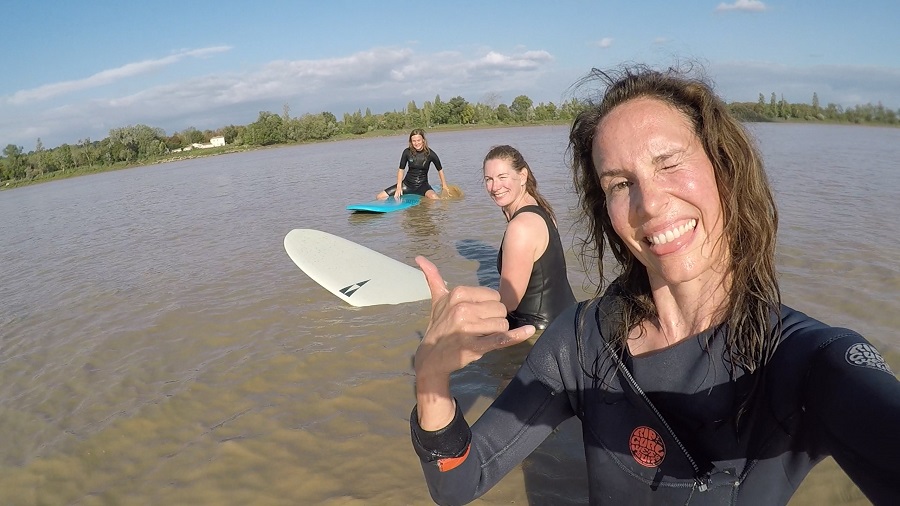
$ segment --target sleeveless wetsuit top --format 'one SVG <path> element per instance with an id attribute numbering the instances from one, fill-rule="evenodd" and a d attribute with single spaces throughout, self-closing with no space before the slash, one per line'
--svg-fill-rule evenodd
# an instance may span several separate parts
<path id="1" fill-rule="evenodd" d="M 532 212 L 544 218 L 549 234 L 549 240 L 546 250 L 534 264 L 526 290 L 517 308 L 508 314 L 507 318 L 510 323 L 510 328 L 516 328 L 528 324 L 533 325 L 539 329 L 543 329 L 561 312 L 576 302 L 575 298 L 567 277 L 565 257 L 557 227 L 545 209 L 534 204 L 520 209 L 511 217 L 510 221 L 522 212 Z M 497 272 L 502 272 L 502 248 L 502 241 L 497 260 Z"/>

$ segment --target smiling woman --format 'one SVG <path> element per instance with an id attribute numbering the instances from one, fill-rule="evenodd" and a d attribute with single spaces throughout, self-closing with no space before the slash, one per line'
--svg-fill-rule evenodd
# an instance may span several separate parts
<path id="1" fill-rule="evenodd" d="M 530 324 L 542 330 L 575 300 L 567 275 L 565 256 L 552 207 L 538 190 L 534 173 L 518 150 L 508 145 L 501 145 L 490 149 L 483 162 L 484 184 L 488 194 L 502 210 L 508 223 L 502 240 L 497 259 L 497 268 L 500 275 L 499 291 L 502 303 L 507 307 L 510 329 Z"/>
<path id="2" fill-rule="evenodd" d="M 900 421 L 900 384 L 878 351 L 857 332 L 829 326 L 782 304 L 774 261 L 778 216 L 761 158 L 743 127 L 704 81 L 671 69 L 663 73 L 641 67 L 614 74 L 596 72 L 607 90 L 577 117 L 569 134 L 574 180 L 588 234 L 585 243 L 603 255 L 611 252 L 619 270 L 613 282 L 591 300 L 566 309 L 540 336 L 513 380 L 471 428 L 450 390 L 450 374 L 488 352 L 524 341 L 536 331 L 532 325 L 511 329 L 506 320 L 506 295 L 483 287 L 456 287 L 449 292 L 435 265 L 419 256 L 432 296 L 431 320 L 415 356 L 417 405 L 411 415 L 411 435 L 433 499 L 442 504 L 462 504 L 482 495 L 525 458 L 563 421 L 577 416 L 582 424 L 591 504 L 786 504 L 804 477 L 819 461 L 831 455 L 873 503 L 890 505 L 900 496 L 893 460 L 900 448 L 894 433 Z M 509 218 L 533 201 L 526 193 L 522 164 L 487 163 L 484 170 L 489 193 Z"/>
<path id="3" fill-rule="evenodd" d="M 654 98 L 636 98 L 616 107 L 599 123 L 593 143 L 594 163 L 606 202 L 606 208 L 614 234 L 609 239 L 620 241 L 629 252 L 635 268 L 640 267 L 652 290 L 660 290 L 654 305 L 682 307 L 689 300 L 701 302 L 691 309 L 691 315 L 680 314 L 661 318 L 642 318 L 642 324 L 631 331 L 629 346 L 633 353 L 648 352 L 663 348 L 712 326 L 718 309 L 727 301 L 728 280 L 717 266 L 727 265 L 728 250 L 723 240 L 724 220 L 713 167 L 687 117 L 666 103 Z M 663 287 L 671 287 L 670 301 L 661 301 Z"/>

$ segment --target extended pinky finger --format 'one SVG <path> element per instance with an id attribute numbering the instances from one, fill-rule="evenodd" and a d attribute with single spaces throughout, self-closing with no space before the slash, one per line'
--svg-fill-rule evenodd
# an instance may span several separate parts
<path id="1" fill-rule="evenodd" d="M 536 328 L 531 325 L 527 325 L 521 327 L 481 337 L 479 345 L 483 347 L 483 352 L 486 352 L 519 344 L 534 335 Z"/>

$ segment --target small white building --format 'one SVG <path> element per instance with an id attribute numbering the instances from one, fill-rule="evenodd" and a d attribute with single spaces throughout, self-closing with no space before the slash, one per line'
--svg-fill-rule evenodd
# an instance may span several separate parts
<path id="1" fill-rule="evenodd" d="M 214 147 L 221 147 L 226 145 L 225 139 L 224 136 L 215 136 L 217 137 L 212 137 L 210 140 L 210 144 Z"/>

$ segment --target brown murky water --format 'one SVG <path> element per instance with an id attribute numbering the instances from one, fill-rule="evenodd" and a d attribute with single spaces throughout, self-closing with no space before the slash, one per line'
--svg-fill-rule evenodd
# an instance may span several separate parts
<path id="1" fill-rule="evenodd" d="M 422 253 L 437 263 L 450 284 L 496 284 L 494 258 L 505 222 L 480 187 L 480 160 L 490 146 L 507 142 L 520 148 L 535 170 L 543 192 L 557 209 L 565 244 L 572 244 L 573 199 L 564 160 L 565 126 L 434 133 L 428 140 L 443 160 L 449 182 L 465 190 L 464 200 L 429 202 L 406 211 L 379 216 L 348 214 L 345 204 L 368 200 L 392 181 L 406 136 L 291 147 L 186 161 L 70 179 L 0 193 L 0 504 L 27 505 L 81 504 L 330 505 L 431 503 L 408 437 L 408 417 L 414 401 L 411 358 L 427 322 L 427 302 L 359 309 L 347 306 L 314 283 L 295 267 L 282 249 L 283 236 L 292 228 L 317 228 L 349 238 L 407 262 Z M 760 124 L 750 126 L 760 141 L 777 193 L 782 219 L 779 256 L 785 302 L 828 323 L 853 328 L 880 344 L 897 372 L 900 318 L 900 224 L 900 177 L 891 161 L 900 158 L 900 129 Z M 580 504 L 585 498 L 577 421 L 570 422 L 479 502 L 483 504 Z M 458 374 L 453 387 L 474 420 L 527 354 L 527 346 L 492 354 Z M 826 462 L 804 484 L 792 504 L 867 504 L 838 468 Z M 576 257 L 570 254 L 570 278 L 580 299 L 592 291 Z"/>

